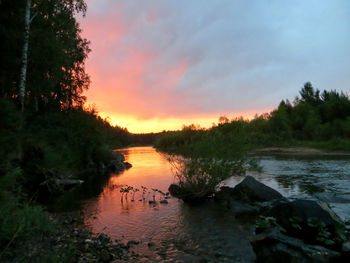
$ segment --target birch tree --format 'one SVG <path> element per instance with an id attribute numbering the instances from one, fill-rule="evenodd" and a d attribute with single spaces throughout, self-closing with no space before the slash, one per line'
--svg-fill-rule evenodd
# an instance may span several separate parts
<path id="1" fill-rule="evenodd" d="M 26 79 L 27 75 L 28 59 L 29 39 L 30 32 L 31 14 L 30 10 L 31 8 L 31 0 L 27 0 L 26 2 L 25 17 L 25 27 L 24 42 L 22 54 L 22 64 L 20 76 L 19 91 L 19 95 L 22 111 L 23 113 L 24 109 L 24 104 L 26 89 Z"/>

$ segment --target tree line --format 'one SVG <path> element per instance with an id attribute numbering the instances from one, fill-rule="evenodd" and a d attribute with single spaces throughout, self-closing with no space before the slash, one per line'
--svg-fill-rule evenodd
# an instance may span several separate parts
<path id="1" fill-rule="evenodd" d="M 270 112 L 255 116 L 252 120 L 245 119 L 241 117 L 230 120 L 224 116 L 220 117 L 218 124 L 209 129 L 202 129 L 194 125 L 186 126 L 180 131 L 163 133 L 155 142 L 156 147 L 160 149 L 187 153 L 190 155 L 214 155 L 229 156 L 239 152 L 260 147 L 273 146 L 309 146 L 334 150 L 350 150 L 350 101 L 349 96 L 345 93 L 334 90 L 326 91 L 328 90 L 321 91 L 314 88 L 310 82 L 306 82 L 293 102 L 287 100 L 282 100 L 279 104 L 277 108 Z"/>

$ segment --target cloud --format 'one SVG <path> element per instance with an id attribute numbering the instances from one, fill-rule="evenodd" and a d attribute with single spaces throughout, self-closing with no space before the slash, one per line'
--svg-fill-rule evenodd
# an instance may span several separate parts
<path id="1" fill-rule="evenodd" d="M 295 1 L 289 2 L 273 0 L 265 1 L 214 1 L 195 0 L 191 1 L 137 1 L 89 0 L 87 17 L 81 21 L 84 36 L 92 41 L 92 52 L 87 63 L 87 70 L 92 77 L 92 85 L 87 94 L 89 102 L 94 102 L 102 112 L 114 115 L 128 115 L 143 119 L 200 116 L 250 111 L 254 109 L 261 112 L 273 108 L 283 98 L 293 99 L 304 82 L 311 81 L 319 89 L 335 89 L 349 91 L 349 81 L 346 70 L 350 67 L 350 5 L 348 1 Z"/>

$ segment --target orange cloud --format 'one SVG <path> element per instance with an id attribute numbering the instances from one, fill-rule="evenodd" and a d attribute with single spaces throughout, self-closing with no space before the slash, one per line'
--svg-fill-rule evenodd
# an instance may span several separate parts
<path id="1" fill-rule="evenodd" d="M 129 8 L 118 2 L 111 1 L 105 6 L 105 2 L 93 1 L 88 1 L 89 7 L 96 8 L 95 12 L 89 13 L 81 22 L 83 30 L 83 36 L 90 40 L 92 51 L 86 64 L 86 70 L 90 74 L 92 82 L 90 88 L 86 93 L 88 104 L 95 104 L 102 118 L 110 117 L 112 123 L 127 128 L 134 133 L 181 129 L 183 125 L 197 124 L 206 128 L 211 127 L 220 115 L 233 116 L 243 115 L 247 117 L 253 116 L 256 112 L 238 112 L 222 114 L 220 95 L 231 103 L 223 91 L 214 92 L 216 101 L 213 100 L 212 91 L 208 92 L 203 86 L 207 83 L 211 83 L 210 75 L 195 73 L 199 81 L 188 82 L 189 75 L 193 74 L 193 67 L 201 56 L 198 52 L 187 52 L 182 43 L 177 47 L 177 30 L 171 26 L 166 31 L 158 29 L 160 21 L 166 19 L 169 14 L 165 13 L 161 14 L 157 8 L 139 9 L 144 13 L 127 15 Z M 217 70 L 221 72 L 213 77 L 221 77 L 222 71 Z M 218 100 L 220 108 L 215 109 Z M 151 35 L 158 30 L 159 35 Z M 228 107 L 228 112 L 233 112 L 232 108 Z M 186 81 L 187 85 L 183 85 Z"/>

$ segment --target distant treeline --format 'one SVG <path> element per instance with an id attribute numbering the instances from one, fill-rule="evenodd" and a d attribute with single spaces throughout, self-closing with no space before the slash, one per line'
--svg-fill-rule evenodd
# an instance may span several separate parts
<path id="1" fill-rule="evenodd" d="M 256 115 L 252 120 L 248 120 L 241 117 L 230 120 L 226 117 L 220 117 L 218 125 L 208 129 L 202 129 L 194 125 L 186 126 L 181 131 L 164 133 L 156 140 L 155 145 L 158 149 L 183 153 L 192 155 L 205 156 L 216 155 L 228 156 L 238 152 L 260 147 L 273 146 L 293 146 L 297 145 L 318 147 L 320 148 L 350 150 L 350 103 L 349 96 L 345 93 L 334 90 L 321 92 L 313 87 L 311 83 L 307 82 L 301 90 L 299 95 L 292 103 L 288 100 L 282 100 L 277 108 L 271 112 L 260 115 Z"/>

